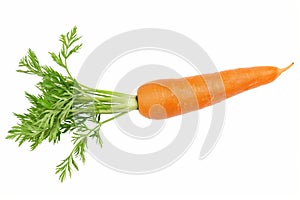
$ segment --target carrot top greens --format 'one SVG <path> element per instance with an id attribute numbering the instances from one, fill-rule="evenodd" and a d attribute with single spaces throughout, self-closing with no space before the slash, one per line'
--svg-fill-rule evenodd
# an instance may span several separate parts
<path id="1" fill-rule="evenodd" d="M 100 134 L 100 129 L 102 125 L 132 110 L 137 109 L 137 105 L 136 96 L 127 94 L 103 90 L 94 89 L 81 84 L 70 74 L 67 62 L 70 57 L 79 51 L 82 45 L 79 41 L 81 37 L 77 36 L 77 29 L 75 26 L 71 31 L 66 34 L 62 34 L 59 39 L 62 45 L 60 52 L 56 53 L 51 52 L 49 53 L 56 64 L 65 69 L 66 75 L 60 73 L 51 67 L 45 65 L 41 65 L 35 53 L 29 48 L 28 54 L 20 60 L 19 64 L 20 68 L 18 72 L 39 76 L 42 79 L 36 85 L 41 94 L 35 95 L 25 92 L 25 96 L 30 101 L 31 105 L 26 114 L 14 114 L 19 119 L 19 123 L 10 130 L 7 139 L 11 139 L 19 143 L 19 146 L 26 142 L 31 143 L 31 150 L 35 149 L 45 140 L 55 143 L 59 142 L 62 134 L 71 133 L 74 146 L 69 155 L 56 166 L 56 174 L 59 174 L 60 181 L 64 181 L 68 174 L 71 178 L 72 169 L 78 170 L 77 160 L 85 161 L 85 154 L 87 147 L 88 138 L 94 138 L 101 148 L 102 142 Z M 103 120 L 100 118 L 102 114 L 116 114 L 110 118 Z"/>

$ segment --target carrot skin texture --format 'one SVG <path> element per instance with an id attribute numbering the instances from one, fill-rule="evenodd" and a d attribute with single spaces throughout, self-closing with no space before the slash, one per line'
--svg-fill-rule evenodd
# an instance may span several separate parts
<path id="1" fill-rule="evenodd" d="M 164 119 L 178 115 L 184 114 L 193 111 L 209 106 L 231 97 L 240 93 L 269 83 L 275 80 L 281 73 L 285 71 L 293 65 L 293 63 L 285 68 L 281 69 L 271 66 L 264 66 L 245 68 L 241 68 L 208 74 L 200 75 L 177 79 L 164 79 L 152 81 L 139 87 L 137 92 L 138 108 L 140 114 L 147 118 L 154 119 Z"/>

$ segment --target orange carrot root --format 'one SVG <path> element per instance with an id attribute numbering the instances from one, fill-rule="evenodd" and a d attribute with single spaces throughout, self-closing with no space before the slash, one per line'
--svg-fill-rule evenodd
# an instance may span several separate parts
<path id="1" fill-rule="evenodd" d="M 282 73 L 286 71 L 291 68 L 294 64 L 294 62 L 291 63 L 291 64 L 284 68 L 280 69 L 280 73 Z"/>
<path id="2" fill-rule="evenodd" d="M 137 93 L 139 113 L 148 118 L 155 119 L 164 119 L 196 110 L 212 105 L 232 96 L 240 93 L 274 81 L 282 73 L 292 67 L 294 63 L 292 63 L 288 66 L 281 69 L 271 66 L 262 66 L 258 67 L 242 68 L 207 74 L 177 79 L 165 79 L 153 81 L 140 86 Z"/>

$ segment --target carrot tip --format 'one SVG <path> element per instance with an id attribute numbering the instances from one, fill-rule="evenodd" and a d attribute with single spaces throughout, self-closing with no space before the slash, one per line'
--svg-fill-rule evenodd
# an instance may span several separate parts
<path id="1" fill-rule="evenodd" d="M 294 65 L 294 62 L 291 63 L 291 64 L 284 68 L 280 69 L 280 73 L 282 73 L 286 71 Z"/>

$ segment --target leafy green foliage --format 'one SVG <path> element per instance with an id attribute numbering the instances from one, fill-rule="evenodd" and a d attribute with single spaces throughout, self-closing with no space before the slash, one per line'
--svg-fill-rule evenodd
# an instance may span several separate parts
<path id="1" fill-rule="evenodd" d="M 88 138 L 95 138 L 100 147 L 102 147 L 102 141 L 99 132 L 102 125 L 129 111 L 137 108 L 135 100 L 135 96 L 119 93 L 109 91 L 92 89 L 77 82 L 71 75 L 68 68 L 67 61 L 72 55 L 78 52 L 82 45 L 78 43 L 81 37 L 77 36 L 77 29 L 75 26 L 71 31 L 60 36 L 60 41 L 62 45 L 61 50 L 57 53 L 51 52 L 49 53 L 56 64 L 65 69 L 67 75 L 62 74 L 50 67 L 45 65 L 41 65 L 35 53 L 29 48 L 27 55 L 20 60 L 19 64 L 20 68 L 17 71 L 22 73 L 39 76 L 42 80 L 35 85 L 41 93 L 36 95 L 25 92 L 25 96 L 32 105 L 25 114 L 13 114 L 19 119 L 19 123 L 11 128 L 6 138 L 13 140 L 21 146 L 25 142 L 29 142 L 32 150 L 36 149 L 42 142 L 47 140 L 55 144 L 60 141 L 62 134 L 68 133 L 72 133 L 72 142 L 74 146 L 70 154 L 56 166 L 56 174 L 59 174 L 60 181 L 64 181 L 68 174 L 71 178 L 72 169 L 79 169 L 76 160 L 80 160 L 84 163 L 86 159 L 85 154 L 87 147 Z M 106 120 L 101 122 L 100 118 L 101 114 L 112 114 L 117 112 L 119 114 Z M 132 105 L 127 105 L 128 99 L 131 99 Z"/>

